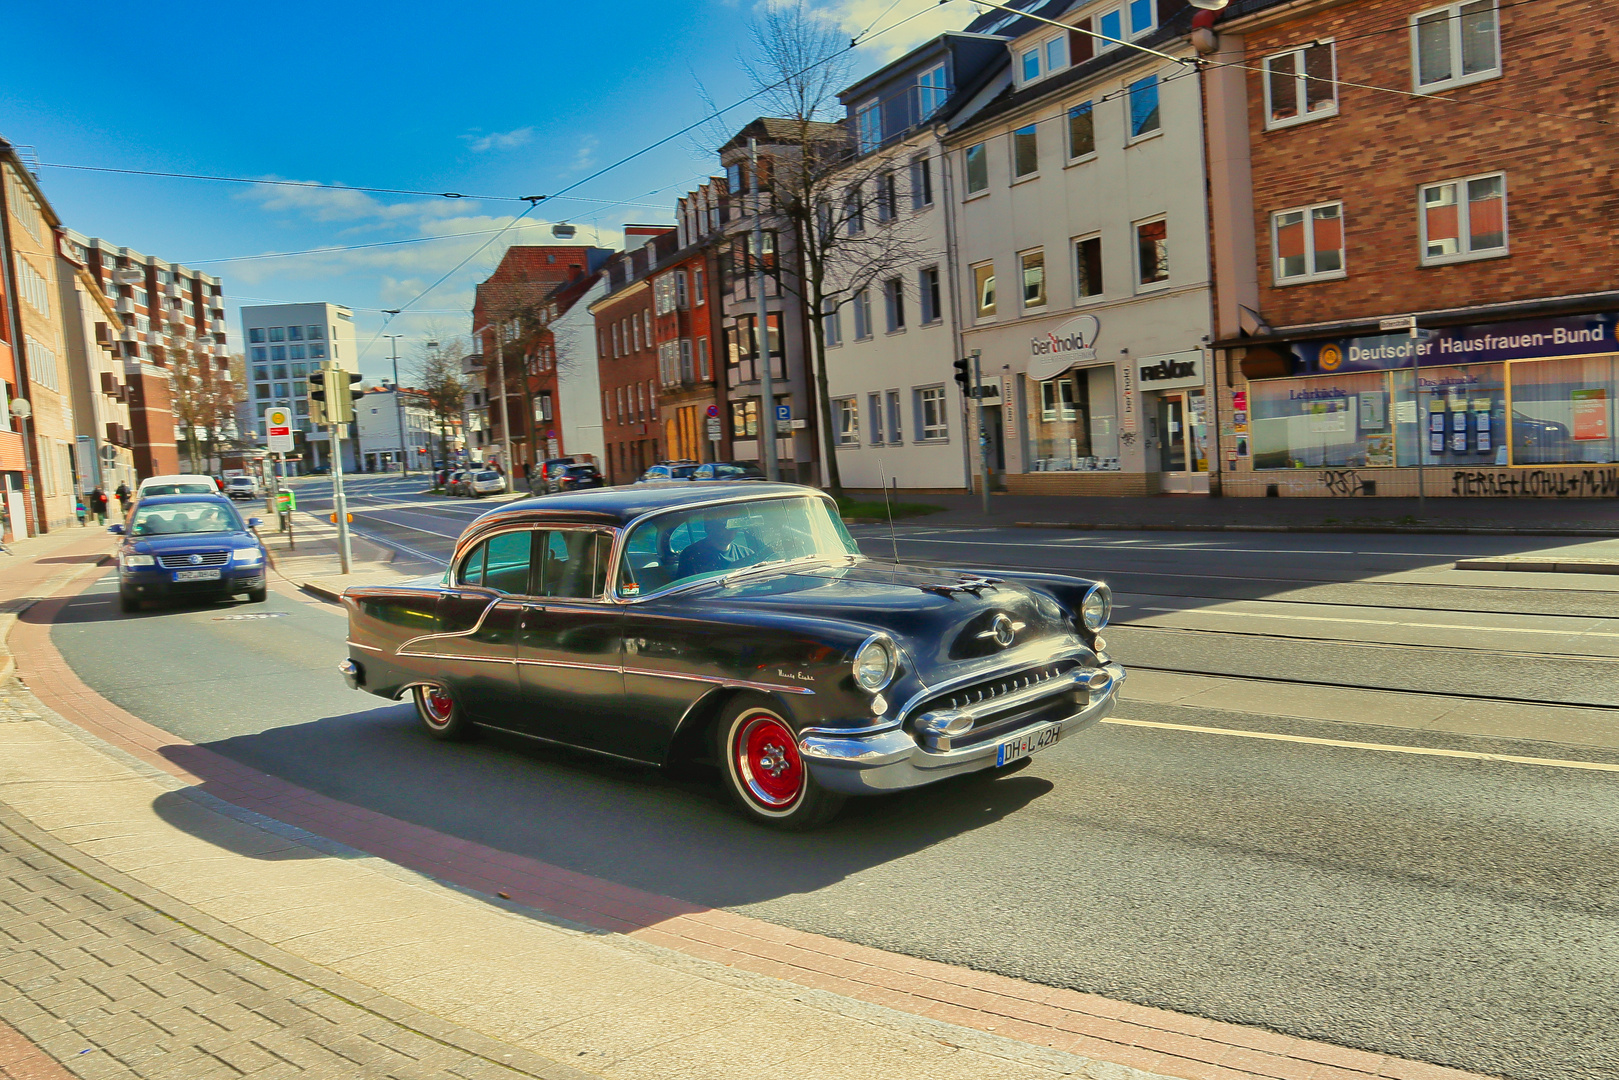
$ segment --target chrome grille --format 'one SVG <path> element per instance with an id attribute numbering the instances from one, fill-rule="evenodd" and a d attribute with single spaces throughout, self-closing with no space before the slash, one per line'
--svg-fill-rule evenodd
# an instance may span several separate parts
<path id="1" fill-rule="evenodd" d="M 959 709 L 1046 682 L 1070 671 L 1077 665 L 1072 661 L 1064 661 L 1016 673 L 969 686 L 928 700 L 916 711 L 921 712 L 939 709 Z"/>
<path id="2" fill-rule="evenodd" d="M 157 557 L 160 566 L 167 569 L 186 569 L 206 567 L 220 567 L 226 565 L 230 557 L 230 552 L 200 553 L 200 561 L 193 563 L 191 554 L 162 554 Z"/>

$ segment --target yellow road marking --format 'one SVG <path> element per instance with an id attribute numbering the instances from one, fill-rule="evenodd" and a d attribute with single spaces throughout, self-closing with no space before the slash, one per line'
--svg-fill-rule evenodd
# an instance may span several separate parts
<path id="1" fill-rule="evenodd" d="M 1619 764 L 1550 759 L 1513 755 L 1349 741 L 1193 725 L 1137 720 L 1113 717 L 1103 720 L 1107 724 L 1162 729 L 1266 740 L 1408 754 L 1611 772 L 1619 772 Z"/>

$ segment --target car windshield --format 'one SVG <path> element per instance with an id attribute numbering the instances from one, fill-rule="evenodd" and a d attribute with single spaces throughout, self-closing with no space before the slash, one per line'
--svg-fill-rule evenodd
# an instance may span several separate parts
<path id="1" fill-rule="evenodd" d="M 576 476 L 588 476 L 593 475 L 597 472 L 593 466 L 576 466 L 567 469 L 568 474 Z"/>
<path id="2" fill-rule="evenodd" d="M 670 474 L 672 478 L 679 479 L 685 479 L 690 477 L 697 467 L 696 465 L 681 465 L 670 467 Z"/>
<path id="3" fill-rule="evenodd" d="M 153 536 L 183 534 L 214 533 L 241 531 L 245 528 L 232 508 L 209 502 L 181 502 L 138 506 L 133 516 L 129 530 L 131 536 Z"/>
<path id="4" fill-rule="evenodd" d="M 487 471 L 476 474 L 476 479 L 480 481 L 493 481 L 499 478 L 497 473 L 491 471 Z"/>
<path id="5" fill-rule="evenodd" d="M 746 567 L 815 556 L 840 559 L 860 553 L 828 500 L 818 497 L 787 497 L 671 511 L 653 516 L 633 527 L 626 538 L 617 587 L 620 596 L 646 595 L 675 585 L 723 575 Z"/>
<path id="6" fill-rule="evenodd" d="M 181 494 L 206 494 L 217 490 L 216 485 L 197 482 L 151 484 L 141 491 L 141 496 L 151 496 Z"/>
<path id="7" fill-rule="evenodd" d="M 741 466 L 726 464 L 716 464 L 714 468 L 715 478 L 726 479 L 745 477 L 763 477 L 762 471 L 755 467 L 749 466 Z"/>

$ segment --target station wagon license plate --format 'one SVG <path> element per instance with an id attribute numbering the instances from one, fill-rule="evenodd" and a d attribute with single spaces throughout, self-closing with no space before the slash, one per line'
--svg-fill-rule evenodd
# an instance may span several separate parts
<path id="1" fill-rule="evenodd" d="M 1057 723 L 1025 734 L 1016 739 L 1001 743 L 997 751 L 997 767 L 1028 756 L 1054 745 L 1062 736 L 1063 724 Z"/>
<path id="2" fill-rule="evenodd" d="M 173 572 L 173 581 L 178 582 L 209 580 L 219 580 L 222 572 L 217 567 L 207 569 L 181 570 Z"/>

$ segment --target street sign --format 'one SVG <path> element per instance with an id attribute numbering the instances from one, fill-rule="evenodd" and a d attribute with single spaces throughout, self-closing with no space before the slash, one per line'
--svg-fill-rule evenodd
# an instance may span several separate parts
<path id="1" fill-rule="evenodd" d="M 718 416 L 708 418 L 707 423 L 707 430 L 709 441 L 718 441 L 721 437 L 721 424 Z"/>
<path id="2" fill-rule="evenodd" d="M 706 410 L 706 416 L 711 420 L 717 420 L 720 414 L 719 409 L 717 405 L 710 404 Z"/>
<path id="3" fill-rule="evenodd" d="M 276 492 L 276 509 L 278 513 L 289 513 L 296 509 L 295 493 L 289 491 Z"/>
<path id="4" fill-rule="evenodd" d="M 293 419 L 289 409 L 282 407 L 271 407 L 266 414 L 266 427 L 268 439 L 268 451 L 275 453 L 291 452 L 294 448 L 292 429 Z"/>
<path id="5" fill-rule="evenodd" d="M 777 405 L 775 408 L 777 422 L 790 421 L 792 418 L 790 405 Z"/>
<path id="6" fill-rule="evenodd" d="M 1404 330 L 1410 330 L 1415 328 L 1415 316 L 1406 315 L 1404 316 L 1386 317 L 1379 319 L 1379 330 L 1386 332 Z"/>

